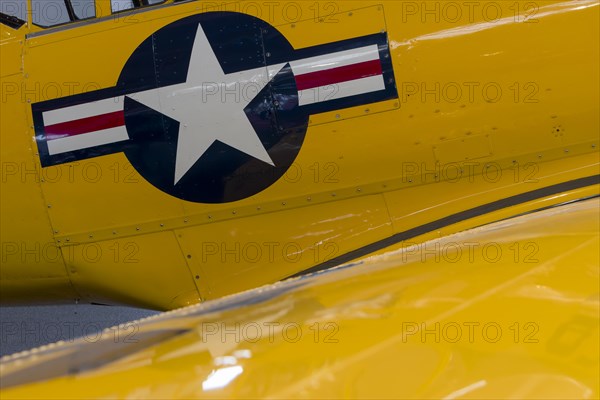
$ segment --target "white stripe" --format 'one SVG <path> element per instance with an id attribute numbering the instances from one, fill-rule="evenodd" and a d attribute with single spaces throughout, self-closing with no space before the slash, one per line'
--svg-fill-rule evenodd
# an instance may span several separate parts
<path id="1" fill-rule="evenodd" d="M 331 69 L 363 62 L 380 59 L 379 55 L 378 44 L 368 46 L 340 52 L 294 61 L 290 63 L 292 69 L 295 76 Z"/>
<path id="2" fill-rule="evenodd" d="M 124 96 L 118 96 L 120 97 L 111 98 L 89 103 L 48 111 L 43 113 L 44 126 L 48 126 L 70 121 L 106 114 L 124 110 L 123 104 Z"/>
<path id="3" fill-rule="evenodd" d="M 125 125 L 112 128 L 88 133 L 57 139 L 47 141 L 48 149 L 50 155 L 54 155 L 88 148 L 113 143 L 128 140 L 129 138 Z"/>
<path id="4" fill-rule="evenodd" d="M 378 75 L 350 81 L 299 91 L 299 104 L 300 106 L 338 99 L 346 97 L 368 93 L 383 90 L 385 89 L 385 83 L 382 75 Z"/>

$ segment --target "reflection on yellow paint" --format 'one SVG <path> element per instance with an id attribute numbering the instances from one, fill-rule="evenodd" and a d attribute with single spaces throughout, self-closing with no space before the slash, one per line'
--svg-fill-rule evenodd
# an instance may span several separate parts
<path id="1" fill-rule="evenodd" d="M 598 311 L 598 280 L 600 273 L 600 199 L 576 202 L 427 241 L 425 249 L 471 248 L 476 250 L 444 256 L 424 255 L 411 246 L 376 256 L 354 265 L 265 287 L 136 322 L 139 328 L 132 344 L 116 340 L 110 331 L 93 344 L 81 340 L 2 359 L 0 371 L 3 398 L 126 398 L 137 392 L 153 398 L 494 398 L 538 398 L 593 399 L 600 393 L 600 327 Z M 537 244 L 535 257 L 522 251 L 529 242 Z"/>

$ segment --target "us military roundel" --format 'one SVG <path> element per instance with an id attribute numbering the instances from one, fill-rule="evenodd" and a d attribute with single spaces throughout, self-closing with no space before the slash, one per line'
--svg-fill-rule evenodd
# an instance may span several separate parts
<path id="1" fill-rule="evenodd" d="M 264 21 L 244 14 L 231 12 L 209 12 L 180 19 L 158 30 L 139 45 L 124 66 L 115 87 L 38 103 L 32 105 L 36 135 L 42 166 L 45 167 L 122 152 L 143 178 L 160 190 L 186 201 L 205 203 L 232 202 L 252 196 L 266 189 L 283 176 L 299 154 L 306 134 L 310 115 L 398 98 L 386 32 L 296 50 L 281 33 Z M 326 90 L 333 85 L 335 90 Z"/>

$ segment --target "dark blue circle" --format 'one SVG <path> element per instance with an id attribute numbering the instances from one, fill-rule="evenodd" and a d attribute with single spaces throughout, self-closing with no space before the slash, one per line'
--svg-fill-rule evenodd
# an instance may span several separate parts
<path id="1" fill-rule="evenodd" d="M 200 203 L 221 203 L 242 200 L 265 190 L 282 177 L 296 159 L 306 135 L 309 117 L 298 105 L 298 91 L 290 66 L 286 65 L 272 80 L 243 110 L 275 165 L 272 166 L 227 145 L 216 141 L 175 185 L 174 176 L 179 126 L 178 122 L 127 97 L 125 101 L 125 123 L 133 145 L 124 150 L 128 160 L 145 179 L 164 192 L 184 200 Z M 289 61 L 295 51 L 283 35 L 264 21 L 245 14 L 230 12 L 210 12 L 184 18 L 162 28 L 146 39 L 134 52 L 124 67 L 118 82 L 118 87 L 132 93 L 178 84 L 185 83 L 197 28 L 201 25 L 223 70 L 227 74 Z"/>

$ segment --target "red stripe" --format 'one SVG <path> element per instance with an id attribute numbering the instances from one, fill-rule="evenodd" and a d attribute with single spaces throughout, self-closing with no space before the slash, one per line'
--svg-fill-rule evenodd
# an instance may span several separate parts
<path id="1" fill-rule="evenodd" d="M 296 76 L 297 90 L 304 90 L 329 85 L 340 83 L 382 74 L 382 67 L 379 59 L 359 63 L 320 71 L 319 71 Z"/>
<path id="2" fill-rule="evenodd" d="M 52 125 L 45 127 L 46 139 L 50 140 L 62 138 L 66 136 L 73 136 L 101 130 L 113 128 L 125 125 L 124 115 L 124 111 L 118 111 L 110 113 Z"/>

